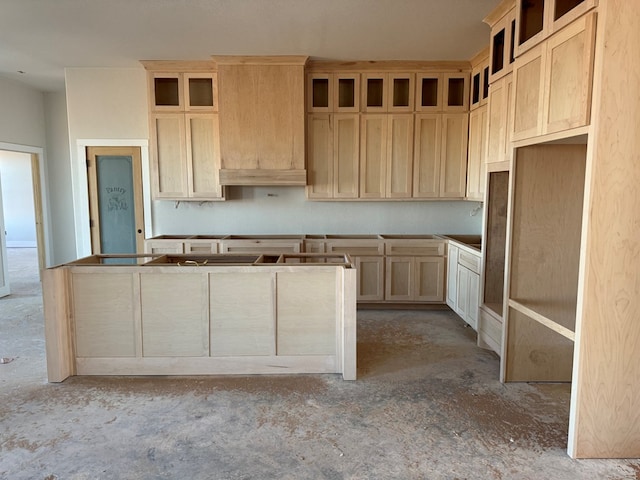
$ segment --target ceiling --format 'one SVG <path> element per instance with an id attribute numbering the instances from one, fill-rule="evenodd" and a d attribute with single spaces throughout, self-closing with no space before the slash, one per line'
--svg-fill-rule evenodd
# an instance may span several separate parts
<path id="1" fill-rule="evenodd" d="M 481 22 L 499 0 L 0 0 L 0 76 L 13 79 L 43 91 L 64 90 L 64 67 L 125 67 L 140 66 L 137 60 L 206 60 L 212 55 L 307 55 L 315 59 L 350 60 L 467 60 L 489 43 L 489 27 Z"/>

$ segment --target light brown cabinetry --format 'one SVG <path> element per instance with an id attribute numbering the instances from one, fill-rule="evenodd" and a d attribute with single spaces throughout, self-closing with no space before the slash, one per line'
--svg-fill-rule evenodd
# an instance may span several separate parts
<path id="1" fill-rule="evenodd" d="M 476 331 L 478 328 L 479 303 L 480 295 L 480 269 L 481 261 L 480 252 L 475 252 L 471 248 L 454 244 L 450 242 L 448 246 L 447 271 L 447 284 L 446 303 L 451 308 L 470 326 Z"/>
<path id="2" fill-rule="evenodd" d="M 489 85 L 489 48 L 487 47 L 478 53 L 471 61 L 472 69 L 471 73 L 470 98 L 470 110 L 472 111 L 477 108 L 486 104 L 488 99 Z"/>
<path id="3" fill-rule="evenodd" d="M 592 86 L 596 14 L 592 13 L 581 17 L 543 42 L 528 51 L 517 59 L 514 69 L 514 116 L 513 141 L 554 133 L 588 125 L 590 120 L 591 90 Z"/>
<path id="4" fill-rule="evenodd" d="M 499 4 L 493 12 L 483 20 L 491 27 L 490 46 L 490 58 L 489 63 L 490 69 L 489 82 L 492 84 L 497 80 L 511 72 L 515 56 L 516 21 L 515 18 L 515 0 L 505 0 Z"/>
<path id="5" fill-rule="evenodd" d="M 411 112 L 414 110 L 415 80 L 415 73 L 376 73 L 366 72 L 361 75 L 362 80 L 361 93 L 362 91 L 361 106 L 361 111 L 366 113 L 401 112 Z"/>
<path id="6" fill-rule="evenodd" d="M 468 133 L 468 114 L 416 114 L 416 126 L 414 155 L 413 198 L 463 198 L 466 193 L 466 176 Z"/>
<path id="7" fill-rule="evenodd" d="M 359 193 L 359 174 L 360 116 L 356 114 L 309 114 L 308 119 L 308 139 L 307 143 L 308 173 L 307 198 L 312 199 L 350 199 L 357 198 Z"/>
<path id="8" fill-rule="evenodd" d="M 412 114 L 366 114 L 361 116 L 360 167 L 360 198 L 410 198 L 412 185 L 413 131 L 413 125 L 414 119 Z"/>
<path id="9" fill-rule="evenodd" d="M 487 106 L 484 105 L 470 112 L 469 119 L 469 138 L 468 153 L 467 176 L 467 190 L 466 195 L 467 199 L 482 201 L 484 198 L 485 186 L 485 167 L 488 119 Z"/>
<path id="10" fill-rule="evenodd" d="M 360 73 L 313 73 L 307 75 L 307 89 L 308 93 L 307 102 L 307 113 L 331 113 L 335 112 L 348 113 L 360 112 Z"/>
<path id="11" fill-rule="evenodd" d="M 385 301 L 392 302 L 444 302 L 444 258 L 445 242 L 442 240 L 422 238 L 407 236 L 383 236 L 385 240 L 386 266 L 385 275 Z"/>
<path id="12" fill-rule="evenodd" d="M 219 87 L 220 142 L 221 156 L 220 183 L 225 185 L 306 185 L 305 152 L 305 80 L 304 67 L 307 57 L 300 56 L 266 57 L 236 57 L 214 56 L 218 71 Z"/>
<path id="13" fill-rule="evenodd" d="M 578 18 L 596 6 L 598 0 L 517 0 L 515 10 L 517 35 L 516 40 L 516 52 L 518 56 L 541 42 Z"/>
<path id="14" fill-rule="evenodd" d="M 513 74 L 509 74 L 491 84 L 487 109 L 487 129 L 486 146 L 485 163 L 497 163 L 509 161 L 512 155 L 511 143 L 513 127 L 513 116 L 511 107 L 513 91 Z"/>
<path id="15" fill-rule="evenodd" d="M 211 62 L 143 62 L 148 71 L 148 78 L 151 161 L 151 174 L 153 197 L 157 199 L 188 200 L 224 200 L 224 192 L 219 183 L 218 172 L 220 165 L 220 148 L 218 114 L 217 77 Z M 157 71 L 158 68 L 171 67 L 185 70 L 169 73 Z"/>

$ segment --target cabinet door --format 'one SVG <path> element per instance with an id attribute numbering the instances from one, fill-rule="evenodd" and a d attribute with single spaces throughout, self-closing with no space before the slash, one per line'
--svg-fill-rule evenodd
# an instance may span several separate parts
<path id="1" fill-rule="evenodd" d="M 152 173 L 154 198 L 186 198 L 188 194 L 185 136 L 185 119 L 184 114 L 152 114 L 151 132 L 152 142 Z"/>
<path id="2" fill-rule="evenodd" d="M 415 285 L 415 300 L 427 302 L 442 302 L 444 299 L 444 257 L 415 257 L 415 272 L 416 276 Z"/>
<path id="3" fill-rule="evenodd" d="M 307 186 L 306 190 L 308 199 L 327 199 L 333 197 L 333 169 L 334 165 L 333 156 L 333 134 L 330 114 L 309 114 L 307 124 Z"/>
<path id="4" fill-rule="evenodd" d="M 466 321 L 468 313 L 469 283 L 469 276 L 471 273 L 468 269 L 458 264 L 457 269 L 457 292 L 455 308 L 456 313 Z"/>
<path id="5" fill-rule="evenodd" d="M 360 198 L 383 198 L 385 194 L 386 172 L 387 161 L 386 160 L 387 151 L 388 119 L 388 114 L 366 114 L 361 116 L 360 163 Z"/>
<path id="6" fill-rule="evenodd" d="M 390 114 L 388 120 L 388 131 L 385 197 L 390 198 L 410 198 L 412 193 L 412 188 L 414 125 L 414 119 L 412 114 Z"/>
<path id="7" fill-rule="evenodd" d="M 333 75 L 328 73 L 314 73 L 307 75 L 307 112 L 312 112 L 317 113 L 322 112 L 327 113 L 332 111 L 332 98 L 333 94 L 332 90 L 333 86 Z"/>
<path id="8" fill-rule="evenodd" d="M 466 178 L 468 131 L 468 114 L 446 114 L 442 116 L 442 143 L 440 177 L 440 197 L 453 198 L 461 198 L 465 196 L 466 190 Z"/>
<path id="9" fill-rule="evenodd" d="M 414 108 L 415 83 L 415 74 L 411 73 L 388 73 L 388 111 L 391 112 L 413 112 Z"/>
<path id="10" fill-rule="evenodd" d="M 184 111 L 183 78 L 180 73 L 172 73 L 154 72 L 148 75 L 149 87 L 149 100 L 151 109 L 158 112 L 163 111 Z"/>
<path id="11" fill-rule="evenodd" d="M 358 114 L 335 114 L 333 118 L 333 157 L 334 161 L 333 172 L 333 198 L 358 198 L 359 146 L 359 128 L 360 122 Z"/>
<path id="12" fill-rule="evenodd" d="M 354 259 L 357 271 L 357 301 L 380 301 L 384 300 L 384 256 L 356 256 Z"/>
<path id="13" fill-rule="evenodd" d="M 414 257 L 386 257 L 385 288 L 385 301 L 409 301 L 414 300 L 415 285 L 414 262 Z"/>
<path id="14" fill-rule="evenodd" d="M 493 26 L 491 31 L 490 54 L 490 83 L 492 84 L 498 79 L 511 72 L 515 53 L 515 9 L 513 9 L 503 17 Z"/>
<path id="15" fill-rule="evenodd" d="M 468 278 L 468 294 L 467 305 L 468 305 L 466 321 L 476 332 L 478 329 L 479 301 L 479 275 L 473 272 L 469 271 Z"/>
<path id="16" fill-rule="evenodd" d="M 362 88 L 361 111 L 371 113 L 379 113 L 387 111 L 388 95 L 388 89 L 387 84 L 388 78 L 388 74 L 384 73 L 366 73 L 362 75 Z"/>
<path id="17" fill-rule="evenodd" d="M 210 199 L 215 198 L 222 198 L 222 188 L 219 183 L 218 176 L 220 165 L 220 148 L 218 122 L 218 114 L 185 114 L 186 131 L 188 187 L 190 197 Z"/>
<path id="18" fill-rule="evenodd" d="M 333 75 L 334 79 L 333 87 L 333 111 L 344 113 L 355 113 L 360 111 L 360 74 L 356 73 L 337 73 Z"/>
<path id="19" fill-rule="evenodd" d="M 545 44 L 541 44 L 519 57 L 514 65 L 513 81 L 514 95 L 514 111 L 513 140 L 517 141 L 542 134 L 542 128 L 544 79 L 546 58 Z"/>
<path id="20" fill-rule="evenodd" d="M 433 198 L 438 197 L 440 186 L 440 161 L 442 136 L 441 123 L 441 115 L 435 114 L 417 114 L 415 120 L 415 137 L 414 160 L 413 191 L 413 198 Z"/>
<path id="21" fill-rule="evenodd" d="M 471 112 L 469 120 L 469 141 L 468 156 L 467 179 L 467 199 L 483 200 L 484 195 L 485 165 L 486 140 L 487 118 L 487 106 L 482 106 Z"/>
<path id="22" fill-rule="evenodd" d="M 418 112 L 437 112 L 442 110 L 443 98 L 442 74 L 431 74 L 418 74 L 416 77 L 416 93 L 415 110 Z"/>
<path id="23" fill-rule="evenodd" d="M 217 111 L 218 106 L 217 89 L 217 75 L 214 73 L 183 73 L 184 95 L 184 108 L 186 112 L 207 111 Z"/>
<path id="24" fill-rule="evenodd" d="M 458 258 L 459 250 L 456 246 L 450 245 L 448 247 L 447 265 L 446 298 L 446 302 L 449 307 L 455 311 L 456 310 L 457 294 L 457 285 L 458 283 L 457 276 Z"/>
<path id="25" fill-rule="evenodd" d="M 588 125 L 590 120 L 591 90 L 592 85 L 595 33 L 595 12 L 581 18 L 550 38 L 547 42 L 547 66 L 546 77 L 544 121 L 545 133 L 551 133 L 581 126 Z"/>
<path id="26" fill-rule="evenodd" d="M 469 73 L 447 73 L 443 75 L 443 110 L 447 112 L 464 112 L 469 110 Z"/>

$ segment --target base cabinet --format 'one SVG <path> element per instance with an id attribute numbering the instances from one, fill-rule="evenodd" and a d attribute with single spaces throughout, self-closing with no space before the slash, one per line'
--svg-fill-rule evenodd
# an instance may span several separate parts
<path id="1" fill-rule="evenodd" d="M 459 247 L 450 243 L 447 261 L 447 286 L 446 303 L 453 310 L 470 326 L 475 330 L 478 330 L 479 302 L 480 296 L 480 278 L 479 274 L 481 261 L 480 252 L 475 252 L 466 247 Z"/>
<path id="2" fill-rule="evenodd" d="M 352 259 L 356 265 L 357 273 L 357 301 L 380 301 L 384 300 L 385 263 L 383 256 L 357 256 Z"/>
<path id="3" fill-rule="evenodd" d="M 391 256 L 386 258 L 385 293 L 385 301 L 441 302 L 444 300 L 444 257 L 395 257 Z"/>

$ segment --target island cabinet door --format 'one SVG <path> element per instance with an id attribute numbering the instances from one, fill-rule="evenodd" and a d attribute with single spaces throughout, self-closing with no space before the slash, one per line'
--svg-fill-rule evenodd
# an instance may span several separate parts
<path id="1" fill-rule="evenodd" d="M 198 273 L 179 273 L 154 272 L 140 274 L 140 288 L 142 323 L 143 357 L 197 357 L 209 355 L 208 287 L 208 279 L 206 274 Z"/>
<path id="2" fill-rule="evenodd" d="M 336 306 L 338 301 L 337 294 L 337 279 L 335 271 L 330 271 L 290 272 L 277 272 L 277 334 L 277 355 L 281 356 L 292 355 L 320 355 L 335 356 L 337 352 L 337 321 Z"/>
<path id="3" fill-rule="evenodd" d="M 275 273 L 241 272 L 210 273 L 210 336 L 211 356 L 275 355 Z"/>

